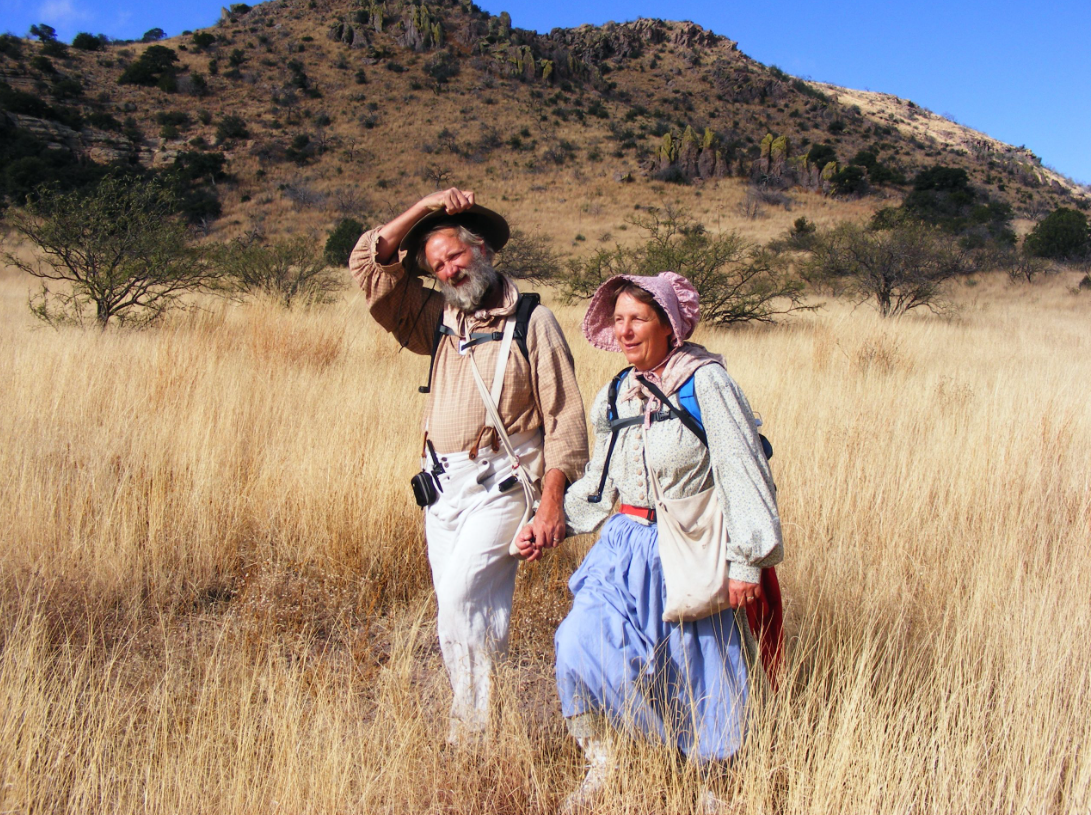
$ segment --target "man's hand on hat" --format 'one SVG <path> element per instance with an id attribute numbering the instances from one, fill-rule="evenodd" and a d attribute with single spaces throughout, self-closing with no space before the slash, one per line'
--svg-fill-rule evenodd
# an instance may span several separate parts
<path id="1" fill-rule="evenodd" d="M 470 209 L 475 204 L 475 193 L 471 191 L 464 191 L 454 187 L 445 190 L 438 191 L 427 196 L 420 202 L 432 210 L 445 209 L 448 214 L 456 214 Z"/>

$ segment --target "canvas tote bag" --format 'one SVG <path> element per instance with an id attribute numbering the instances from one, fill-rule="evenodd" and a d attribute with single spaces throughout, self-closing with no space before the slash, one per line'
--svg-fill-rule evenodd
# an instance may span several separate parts
<path id="1" fill-rule="evenodd" d="M 666 603 L 662 617 L 665 622 L 681 622 L 697 620 L 729 608 L 727 544 L 728 538 L 725 521 L 713 486 L 693 496 L 677 499 L 666 498 L 662 492 L 657 474 L 653 471 L 650 479 L 658 532 L 658 547 L 667 593 Z"/>

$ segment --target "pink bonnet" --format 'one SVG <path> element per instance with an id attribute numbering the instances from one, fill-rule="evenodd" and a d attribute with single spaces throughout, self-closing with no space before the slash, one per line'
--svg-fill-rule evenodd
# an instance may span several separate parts
<path id="1" fill-rule="evenodd" d="M 678 347 L 691 336 L 700 318 L 699 300 L 698 293 L 691 283 L 683 276 L 670 271 L 664 271 L 655 276 L 621 275 L 610 278 L 598 288 L 592 299 L 582 325 L 582 331 L 589 342 L 599 349 L 616 352 L 622 351 L 615 337 L 613 309 L 617 291 L 626 282 L 632 283 L 648 292 L 667 315 L 673 332 L 672 347 Z"/>

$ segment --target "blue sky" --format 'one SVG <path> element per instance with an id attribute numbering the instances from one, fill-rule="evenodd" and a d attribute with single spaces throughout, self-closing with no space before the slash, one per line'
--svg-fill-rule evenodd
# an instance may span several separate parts
<path id="1" fill-rule="evenodd" d="M 791 74 L 850 87 L 896 94 L 1008 143 L 1028 146 L 1048 165 L 1082 183 L 1091 184 L 1091 46 L 1091 0 L 1049 0 L 1039 3 L 993 0 L 986 2 L 916 0 L 887 4 L 857 0 L 829 3 L 788 1 L 773 3 L 676 0 L 670 3 L 635 0 L 586 0 L 580 3 L 544 3 L 538 0 L 478 0 L 479 5 L 493 13 L 508 10 L 515 26 L 545 32 L 552 28 L 656 16 L 690 20 L 738 42 L 742 52 L 766 64 L 775 64 Z M 139 38 L 146 30 L 160 26 L 170 35 L 215 24 L 223 3 L 218 0 L 182 0 L 162 6 L 133 0 L 0 0 L 0 29 L 25 36 L 30 24 L 44 22 L 54 26 L 65 41 L 81 30 L 117 38 Z"/>

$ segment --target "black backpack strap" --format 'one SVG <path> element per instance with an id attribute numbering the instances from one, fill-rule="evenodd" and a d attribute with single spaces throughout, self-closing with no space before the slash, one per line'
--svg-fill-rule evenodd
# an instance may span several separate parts
<path id="1" fill-rule="evenodd" d="M 503 340 L 504 334 L 503 330 L 495 332 L 471 332 L 469 340 L 460 345 L 460 349 L 464 351 L 486 342 L 490 342 L 495 341 L 499 342 Z"/>
<path id="2" fill-rule="evenodd" d="M 455 336 L 455 332 L 447 326 L 443 321 L 442 312 L 434 330 L 427 384 L 423 386 L 417 387 L 419 392 L 425 394 L 430 393 L 434 368 L 435 360 L 443 335 Z"/>
<path id="3" fill-rule="evenodd" d="M 526 292 L 519 295 L 516 311 L 516 323 L 514 333 L 514 340 L 518 345 L 525 359 L 529 362 L 529 354 L 527 341 L 529 320 L 532 312 L 540 303 L 541 299 L 540 294 L 533 292 Z"/>
<path id="4" fill-rule="evenodd" d="M 700 439 L 703 444 L 708 448 L 707 436 L 703 428 L 689 412 L 682 406 L 675 407 L 666 397 L 659 388 L 648 382 L 643 376 L 637 375 L 640 381 L 664 406 L 671 414 L 675 416 Z M 764 456 L 768 460 L 772 458 L 773 450 L 771 443 L 765 435 L 759 433 L 759 439 Z"/>
<path id="5" fill-rule="evenodd" d="M 588 496 L 586 500 L 590 503 L 600 503 L 608 474 L 610 461 L 620 430 L 643 421 L 643 416 L 637 416 L 619 420 L 617 412 L 617 394 L 621 382 L 632 368 L 626 368 L 621 371 L 611 380 L 608 391 L 608 402 L 607 417 L 610 422 L 611 430 L 611 438 L 609 443 L 597 492 Z"/>
<path id="6" fill-rule="evenodd" d="M 658 387 L 651 383 L 643 376 L 638 373 L 637 378 L 648 391 L 659 400 L 663 406 L 674 416 L 680 420 L 685 427 L 695 434 L 704 445 L 708 447 L 707 435 L 704 430 L 694 417 L 683 406 L 676 407 Z"/>
<path id="7" fill-rule="evenodd" d="M 532 312 L 540 304 L 541 298 L 537 292 L 529 292 L 519 294 L 515 316 L 516 321 L 513 338 L 518 345 L 525 359 L 529 361 L 529 353 L 527 341 L 529 320 Z M 444 324 L 442 312 L 434 330 L 427 385 L 418 387 L 419 393 L 430 393 L 436 355 L 444 335 L 455 336 L 455 332 Z M 473 332 L 463 348 L 470 348 L 483 343 L 493 341 L 502 341 L 504 335 L 502 331 L 496 332 Z"/>

